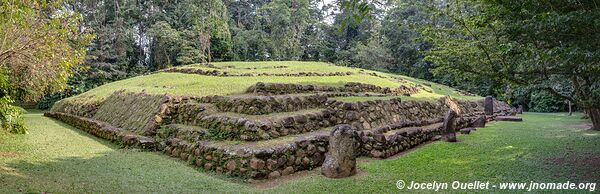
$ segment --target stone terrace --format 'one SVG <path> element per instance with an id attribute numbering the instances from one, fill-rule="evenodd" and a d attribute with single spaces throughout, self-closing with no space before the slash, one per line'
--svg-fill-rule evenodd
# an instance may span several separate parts
<path id="1" fill-rule="evenodd" d="M 359 131 L 360 145 L 356 155 L 378 158 L 387 158 L 423 143 L 440 138 L 444 114 L 449 108 L 458 113 L 457 129 L 472 127 L 475 120 L 484 114 L 483 100 L 475 101 L 462 101 L 447 97 L 434 101 L 402 101 L 397 98 L 385 100 L 367 100 L 372 96 L 377 97 L 410 95 L 418 92 L 419 88 L 402 86 L 397 88 L 389 88 L 353 82 L 338 86 L 303 84 L 258 83 L 249 88 L 245 94 L 225 96 L 186 96 L 152 95 L 119 91 L 113 94 L 106 103 L 94 104 L 72 105 L 83 108 L 79 111 L 68 106 L 56 107 L 45 115 L 56 118 L 97 136 L 127 145 L 160 151 L 207 170 L 250 179 L 270 179 L 321 166 L 324 160 L 332 127 L 342 124 L 348 124 Z M 505 102 L 493 101 L 494 114 L 487 115 L 487 121 L 508 114 L 511 110 Z M 333 98 L 348 96 L 366 97 L 364 101 L 352 102 L 342 102 Z M 194 73 L 205 73 L 197 70 L 176 70 Z M 212 76 L 223 76 L 223 68 Z"/>

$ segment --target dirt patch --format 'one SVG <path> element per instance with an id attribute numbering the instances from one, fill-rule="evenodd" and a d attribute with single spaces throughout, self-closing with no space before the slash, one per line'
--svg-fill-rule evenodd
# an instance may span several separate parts
<path id="1" fill-rule="evenodd" d="M 596 153 L 594 154 L 590 153 L 578 154 L 573 153 L 569 153 L 564 156 L 560 157 L 547 158 L 544 163 L 547 165 L 555 166 L 559 166 L 563 168 L 567 169 L 571 172 L 576 173 L 570 175 L 570 177 L 581 180 L 590 181 L 600 181 L 600 174 L 596 172 L 600 172 L 600 154 Z"/>
<path id="2" fill-rule="evenodd" d="M 582 123 L 584 124 L 573 125 L 567 126 L 569 127 L 579 129 L 583 129 L 585 130 L 592 129 L 593 125 L 592 123 Z"/>
<path id="3" fill-rule="evenodd" d="M 11 158 L 17 157 L 18 155 L 17 153 L 13 152 L 0 152 L 0 157 Z"/>
<path id="4" fill-rule="evenodd" d="M 307 176 L 323 176 L 320 174 L 321 170 L 320 167 L 309 171 L 300 171 L 286 176 L 282 176 L 276 179 L 270 180 L 253 180 L 250 182 L 252 186 L 258 189 L 266 189 L 273 188 L 286 183 L 293 181 L 295 181 Z M 365 171 L 364 171 L 357 167 L 357 174 L 353 176 L 341 179 L 351 179 L 359 177 L 367 176 L 369 174 Z M 359 161 L 357 157 L 357 164 L 358 162 Z"/>

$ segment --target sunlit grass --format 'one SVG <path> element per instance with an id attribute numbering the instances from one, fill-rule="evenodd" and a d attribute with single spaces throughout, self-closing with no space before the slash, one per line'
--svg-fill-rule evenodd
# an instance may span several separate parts
<path id="1" fill-rule="evenodd" d="M 109 83 L 86 92 L 81 96 L 94 96 L 99 99 L 103 99 L 117 90 L 124 89 L 128 91 L 139 92 L 144 91 L 148 93 L 158 94 L 189 95 L 198 96 L 239 94 L 245 92 L 247 88 L 259 82 L 294 83 L 305 83 L 329 85 L 342 85 L 348 82 L 359 82 L 377 85 L 384 87 L 397 87 L 401 84 L 392 81 L 371 76 L 354 75 L 346 76 L 321 76 L 299 77 L 269 76 L 243 77 L 236 76 L 232 77 L 223 77 L 176 73 L 158 73 L 154 74 L 141 76 L 115 82 Z"/>
<path id="2" fill-rule="evenodd" d="M 599 156 L 600 132 L 587 130 L 580 128 L 581 124 L 588 121 L 579 119 L 581 115 L 550 114 L 528 113 L 523 116 L 525 122 L 503 122 L 489 123 L 486 128 L 479 129 L 470 135 L 460 135 L 458 143 L 437 142 L 423 146 L 399 157 L 383 160 L 360 158 L 359 168 L 362 175 L 344 179 L 329 179 L 324 177 L 316 170 L 272 188 L 263 190 L 237 179 L 200 171 L 178 160 L 158 153 L 119 148 L 111 143 L 94 137 L 64 124 L 48 118 L 42 117 L 40 112 L 35 112 L 25 115 L 27 125 L 30 129 L 30 135 L 11 135 L 0 132 L 0 193 L 30 192 L 77 193 L 195 193 L 203 192 L 222 193 L 254 192 L 279 193 L 386 193 L 407 192 L 407 190 L 398 190 L 395 185 L 397 180 L 429 182 L 475 181 L 506 182 L 599 182 L 599 177 L 594 175 L 600 167 L 587 165 L 584 156 Z M 571 155 L 575 161 L 581 160 L 582 166 L 548 163 L 554 159 Z M 491 190 L 483 192 L 519 193 L 524 191 L 508 191 Z M 558 193 L 572 192 L 563 190 Z M 460 193 L 469 191 L 453 191 Z"/>
<path id="3" fill-rule="evenodd" d="M 231 190 L 243 190 L 249 187 L 202 173 L 180 161 L 159 153 L 151 152 L 143 152 L 132 149 L 121 149 L 113 143 L 94 137 L 58 121 L 41 116 L 41 112 L 35 111 L 25 115 L 26 125 L 30 130 L 28 135 L 10 135 L 3 132 L 0 138 L 0 193 L 14 193 L 18 192 L 37 193 L 45 192 L 56 193 L 145 193 L 149 192 L 158 193 L 189 193 Z"/>
<path id="4" fill-rule="evenodd" d="M 216 70 L 225 71 L 233 73 L 288 73 L 311 72 L 321 73 L 342 72 L 347 72 L 358 73 L 360 69 L 356 68 L 352 68 L 346 67 L 320 62 L 312 62 L 290 61 L 265 61 L 263 62 L 216 62 L 211 64 L 218 67 L 225 68 L 223 69 L 218 69 L 210 68 L 204 65 L 195 64 L 195 65 L 180 66 L 175 68 L 191 68 L 207 70 Z"/>
<path id="5" fill-rule="evenodd" d="M 287 73 L 308 72 L 318 72 L 322 73 L 335 72 L 353 72 L 354 74 L 347 76 L 308 76 L 296 77 L 274 76 L 244 76 L 220 77 L 178 73 L 156 73 L 148 75 L 140 76 L 103 85 L 78 96 L 67 99 L 85 101 L 94 100 L 98 101 L 106 98 L 115 91 L 123 89 L 134 92 L 144 92 L 156 94 L 188 95 L 192 96 L 223 95 L 240 94 L 245 92 L 247 88 L 259 82 L 294 83 L 328 85 L 342 85 L 348 82 L 358 82 L 385 87 L 395 88 L 401 85 L 428 87 L 434 92 L 422 91 L 411 96 L 411 99 L 435 99 L 448 95 L 461 99 L 474 99 L 478 97 L 463 96 L 449 87 L 426 81 L 403 76 L 353 68 L 345 67 L 319 62 L 278 61 L 280 62 L 222 62 L 213 64 L 222 67 L 233 66 L 237 68 L 218 69 L 222 71 L 246 73 L 253 72 Z M 194 67 L 209 68 L 201 65 L 190 65 L 185 67 Z M 287 68 L 268 68 L 275 66 L 287 66 Z M 376 73 L 382 77 L 373 76 L 366 73 Z M 256 69 L 239 69 L 241 68 L 258 68 Z M 431 87 L 424 85 L 428 83 Z"/>

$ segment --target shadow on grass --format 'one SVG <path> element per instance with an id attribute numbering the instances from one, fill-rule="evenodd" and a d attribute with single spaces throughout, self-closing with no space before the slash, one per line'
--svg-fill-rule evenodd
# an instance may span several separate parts
<path id="1" fill-rule="evenodd" d="M 71 131 L 76 133 L 81 136 L 91 139 L 105 146 L 114 149 L 118 149 L 123 147 L 114 142 L 104 139 L 95 136 L 82 130 L 62 122 L 62 121 L 52 118 L 47 117 L 51 122 L 63 128 L 69 129 Z"/>
<path id="2" fill-rule="evenodd" d="M 128 149 L 122 149 L 111 152 L 100 153 L 96 156 L 87 158 L 79 157 L 70 157 L 54 159 L 42 162 L 34 162 L 23 160 L 16 161 L 2 166 L 2 168 L 10 171 L 0 171 L 0 180 L 3 184 L 0 189 L 0 193 L 27 192 L 38 193 L 42 192 L 61 193 L 104 193 L 108 192 L 129 193 L 151 192 L 164 193 L 181 192 L 185 193 L 203 191 L 226 191 L 244 186 L 220 176 L 200 172 L 182 162 L 155 152 L 144 152 Z"/>
<path id="3" fill-rule="evenodd" d="M 223 176 L 200 172 L 195 168 L 178 159 L 169 157 L 159 152 L 148 152 L 135 149 L 121 149 L 118 144 L 97 137 L 55 119 L 43 117 L 41 111 L 35 110 L 28 112 L 25 116 L 31 133 L 25 136 L 19 136 L 20 141 L 13 140 L 5 146 L 16 147 L 3 149 L 22 154 L 9 158 L 0 158 L 0 193 L 30 192 L 35 193 L 45 192 L 62 193 L 135 193 L 146 192 L 169 193 L 194 193 L 200 191 L 234 191 L 246 186 L 237 183 Z"/>

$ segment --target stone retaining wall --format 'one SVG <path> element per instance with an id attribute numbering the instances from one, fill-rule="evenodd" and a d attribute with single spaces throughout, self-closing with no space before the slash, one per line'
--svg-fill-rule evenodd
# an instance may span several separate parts
<path id="1" fill-rule="evenodd" d="M 202 110 L 209 110 L 206 105 L 199 104 L 190 108 L 183 109 L 186 113 L 173 112 L 169 111 L 175 119 L 171 118 L 170 123 L 178 123 L 203 127 L 209 129 L 217 130 L 230 140 L 259 141 L 295 134 L 299 134 L 334 126 L 338 124 L 349 124 L 360 130 L 364 130 L 401 122 L 415 122 L 421 125 L 429 124 L 429 120 L 441 120 L 445 111 L 449 108 L 454 108 L 459 113 L 469 117 L 482 112 L 482 103 L 476 102 L 460 101 L 444 98 L 437 101 L 409 101 L 403 102 L 398 99 L 368 101 L 348 103 L 328 99 L 324 104 L 324 109 L 283 116 L 270 116 L 266 115 L 259 118 L 248 118 L 243 115 L 227 114 L 218 114 L 203 112 Z M 496 103 L 499 112 L 509 109 L 501 109 L 501 103 Z M 176 106 L 178 111 L 182 110 L 180 106 Z"/>
<path id="2" fill-rule="evenodd" d="M 386 96 L 383 94 L 357 93 L 316 93 L 318 94 L 296 95 L 264 96 L 215 96 L 193 97 L 187 96 L 173 97 L 169 104 L 168 114 L 162 119 L 171 120 L 176 123 L 184 122 L 188 123 L 192 122 L 191 116 L 201 117 L 220 112 L 227 112 L 244 114 L 249 115 L 261 115 L 284 112 L 292 112 L 317 108 L 324 108 L 328 98 L 333 97 L 364 96 Z"/>
<path id="3" fill-rule="evenodd" d="M 328 150 L 329 134 L 324 132 L 324 134 L 312 136 L 304 138 L 298 138 L 292 142 L 265 147 L 253 147 L 245 145 L 229 146 L 224 146 L 214 142 L 207 141 L 203 141 L 192 143 L 178 139 L 172 138 L 164 142 L 163 147 L 164 152 L 169 155 L 186 161 L 190 164 L 203 168 L 210 171 L 214 171 L 228 175 L 254 179 L 273 179 L 300 171 L 313 169 L 321 166 L 325 158 L 325 154 Z M 439 135 L 439 129 L 417 129 L 399 133 L 395 136 L 387 138 L 374 138 L 362 132 L 360 138 L 360 146 L 356 154 L 360 156 L 369 156 L 379 158 L 386 158 L 400 152 L 414 147 L 423 143 L 434 139 L 434 136 Z"/>
<path id="4" fill-rule="evenodd" d="M 62 100 L 58 102 L 52 107 L 50 111 L 55 112 L 60 112 L 78 116 L 90 118 L 93 117 L 98 109 L 102 104 L 102 103 L 90 99 L 89 102 L 82 102 L 86 100 L 87 99 L 79 100 L 75 100 L 68 98 Z"/>
<path id="5" fill-rule="evenodd" d="M 204 103 L 212 103 L 222 112 L 232 112 L 253 115 L 259 115 L 280 112 L 291 112 L 322 107 L 329 97 L 351 96 L 353 94 L 343 93 L 330 93 L 328 94 L 317 94 L 307 95 L 287 96 L 289 95 L 281 96 L 259 96 L 237 97 L 215 96 L 211 98 L 201 98 L 200 101 Z"/>
<path id="6" fill-rule="evenodd" d="M 404 130 L 400 130 L 393 134 L 388 135 L 373 133 L 364 133 L 360 135 L 360 140 L 361 146 L 359 151 L 360 155 L 373 157 L 376 158 L 387 158 L 395 155 L 403 151 L 417 146 L 428 141 L 434 140 L 434 137 L 441 134 L 441 124 L 429 128 L 417 127 Z M 392 125 L 389 129 L 396 130 L 401 128 L 393 128 L 400 125 Z"/>
<path id="7" fill-rule="evenodd" d="M 192 143 L 177 139 L 170 139 L 165 142 L 164 147 L 164 152 L 169 155 L 185 160 L 189 163 L 207 170 L 230 175 L 256 179 L 275 178 L 284 175 L 292 174 L 297 171 L 313 169 L 321 165 L 324 159 L 324 154 L 326 153 L 328 140 L 326 135 L 321 137 L 315 137 L 284 144 L 261 148 L 250 148 L 241 146 L 225 147 L 216 143 L 207 141 Z"/>
<path id="8" fill-rule="evenodd" d="M 43 114 L 44 116 L 51 117 L 57 119 L 77 128 L 85 131 L 95 136 L 105 139 L 115 141 L 119 141 L 122 139 L 124 130 L 120 128 L 115 127 L 105 122 L 100 121 L 93 119 L 70 114 L 66 113 L 54 112 L 48 112 Z"/>
<path id="9" fill-rule="evenodd" d="M 147 137 L 134 134 L 121 128 L 115 127 L 109 123 L 104 122 L 96 120 L 91 118 L 81 117 L 76 115 L 72 115 L 67 113 L 53 112 L 46 112 L 43 116 L 54 118 L 66 123 L 79 129 L 98 137 L 112 141 L 128 147 L 134 147 L 151 150 L 154 150 L 156 145 L 156 141 L 152 138 Z"/>
<path id="10" fill-rule="evenodd" d="M 224 77 L 231 76 L 291 76 L 295 77 L 306 76 L 343 76 L 352 75 L 352 72 L 337 72 L 327 73 L 309 72 L 287 73 L 231 73 L 226 71 L 214 70 L 206 70 L 194 68 L 171 68 L 160 71 L 163 72 L 171 72 L 191 74 L 196 74 L 210 76 L 220 76 Z"/>
<path id="11" fill-rule="evenodd" d="M 167 106 L 162 106 L 171 99 L 166 95 L 154 95 L 143 93 L 137 93 L 118 91 L 109 96 L 104 102 L 103 105 L 99 107 L 93 117 L 95 119 L 109 123 L 116 127 L 122 128 L 128 131 L 135 132 L 139 134 L 154 135 L 155 131 L 162 122 L 162 115 L 166 110 Z"/>
<path id="12" fill-rule="evenodd" d="M 388 87 L 382 87 L 369 84 L 360 83 L 354 82 L 349 82 L 342 86 L 334 86 L 320 85 L 304 84 L 282 83 L 265 83 L 259 82 L 247 89 L 247 93 L 263 94 L 270 95 L 292 94 L 297 93 L 325 92 L 346 92 L 363 93 L 367 92 L 384 94 L 393 95 L 410 95 L 418 92 L 418 89 L 415 87 L 409 87 L 402 85 L 398 88 L 392 89 Z"/>
<path id="13" fill-rule="evenodd" d="M 168 106 L 168 108 L 165 115 L 162 119 L 164 124 L 168 124 L 175 123 L 193 125 L 197 125 L 200 118 L 214 114 L 218 113 L 217 108 L 213 104 L 201 103 L 187 102 L 189 103 L 175 103 L 171 102 Z"/>

